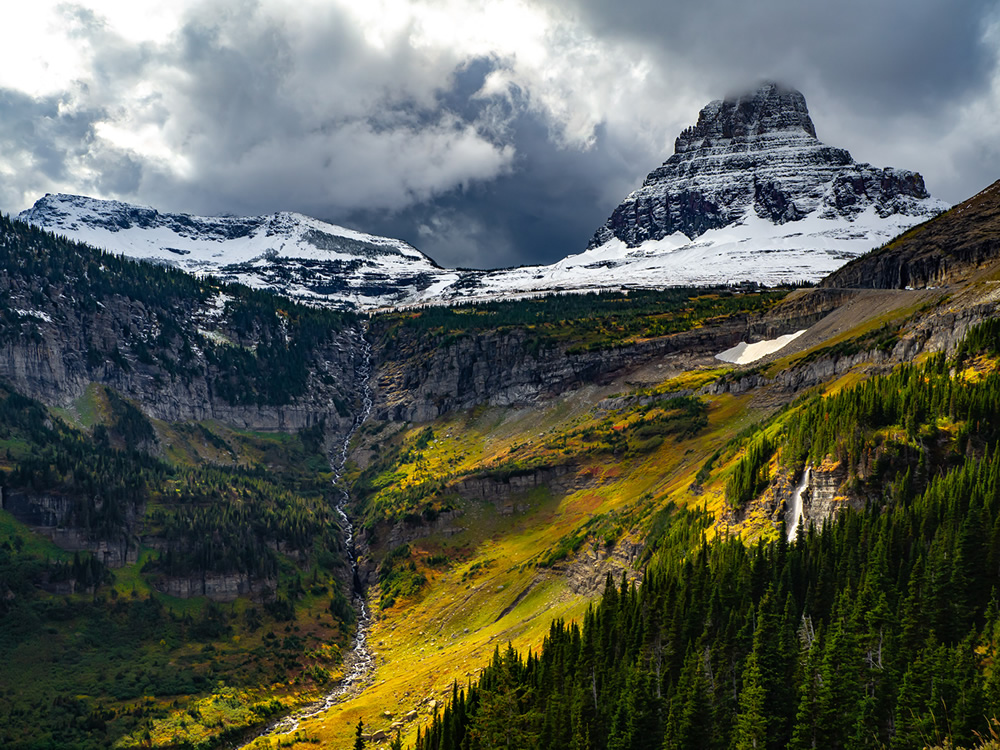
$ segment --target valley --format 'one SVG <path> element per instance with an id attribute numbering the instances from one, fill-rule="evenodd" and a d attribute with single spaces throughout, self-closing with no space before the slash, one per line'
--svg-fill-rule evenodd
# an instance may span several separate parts
<path id="1" fill-rule="evenodd" d="M 852 484 L 844 460 L 826 456 L 794 458 L 796 448 L 765 455 L 766 479 L 740 498 L 734 485 L 756 439 L 778 440 L 819 396 L 850 392 L 877 373 L 890 373 L 900 362 L 925 359 L 940 341 L 953 348 L 991 296 L 989 278 L 962 292 L 976 302 L 964 313 L 939 305 L 943 295 L 926 291 L 844 294 L 851 299 L 810 327 L 811 338 L 759 365 L 736 372 L 711 357 L 721 344 L 709 344 L 698 367 L 691 367 L 693 351 L 686 347 L 682 366 L 661 353 L 599 385 L 591 384 L 525 405 L 482 405 L 416 423 L 370 423 L 354 447 L 356 510 L 364 520 L 373 565 L 373 643 L 377 644 L 377 667 L 370 685 L 360 696 L 299 727 L 309 741 L 346 744 L 359 718 L 373 736 L 387 742 L 398 732 L 409 745 L 453 697 L 452 684 L 466 689 L 509 642 L 518 653 L 537 652 L 555 620 L 580 623 L 609 580 L 642 583 L 646 569 L 663 555 L 739 537 L 752 551 L 759 540 L 775 546 L 790 533 L 792 500 L 804 465 L 814 466 L 799 489 L 805 527 L 822 525 L 848 507 L 860 510 L 882 494 L 880 479 L 870 475 L 862 485 Z M 793 293 L 763 316 L 780 319 L 782 305 L 803 308 L 806 291 Z"/>
<path id="2" fill-rule="evenodd" d="M 85 526 L 77 549 L 103 556 L 111 585 L 69 574 L 62 589 L 70 627 L 81 627 L 112 591 L 130 603 L 123 613 L 144 606 L 157 613 L 148 635 L 166 646 L 145 645 L 132 693 L 115 686 L 91 711 L 107 727 L 145 726 L 119 738 L 116 745 L 212 744 L 321 696 L 344 674 L 337 665 L 350 646 L 352 578 L 366 591 L 371 620 L 365 636 L 375 664 L 346 695 L 250 741 L 249 747 L 345 745 L 360 718 L 372 737 L 412 742 L 453 697 L 452 684 L 469 685 L 509 643 L 519 652 L 538 651 L 555 621 L 581 622 L 609 581 L 642 583 L 647 568 L 664 554 L 684 554 L 738 535 L 744 545 L 784 539 L 786 516 L 802 468 L 781 451 L 751 458 L 754 444 L 773 444 L 816 395 L 844 393 L 873 376 L 937 351 L 953 351 L 969 328 L 992 315 L 995 271 L 983 268 L 954 288 L 927 290 L 684 290 L 503 303 L 475 308 L 437 308 L 375 316 L 363 334 L 347 327 L 331 383 L 370 383 L 371 396 L 343 394 L 334 413 L 313 411 L 312 380 L 284 406 L 267 405 L 287 397 L 261 390 L 258 404 L 228 404 L 225 390 L 209 384 L 210 400 L 186 402 L 188 418 L 221 411 L 223 421 L 164 421 L 179 408 L 145 400 L 134 342 L 119 348 L 121 365 L 92 368 L 74 381 L 99 381 L 52 411 L 77 429 L 108 429 L 112 450 L 138 443 L 177 466 L 261 468 L 299 493 L 340 484 L 351 494 L 340 529 L 354 527 L 354 552 L 336 543 L 308 555 L 305 541 L 287 542 L 275 576 L 232 559 L 171 577 L 152 574 L 163 549 L 155 522 L 162 499 L 147 503 L 117 538 Z M 803 523 L 822 524 L 841 507 L 863 508 L 870 491 L 850 483 L 841 463 L 817 454 L 803 498 Z M 16 473 L 4 486 L 9 551 L 18 537 L 33 556 L 66 559 L 65 552 L 19 525 L 52 504 L 30 491 L 17 506 Z M 770 338 L 806 330 L 780 350 L 741 368 L 715 358 L 741 338 Z M 66 389 L 38 366 L 10 372 L 30 394 Z M 51 294 L 35 303 L 40 336 L 49 351 L 68 342 L 45 325 L 61 311 L 44 307 Z M 67 515 L 55 522 L 34 519 L 34 529 L 66 546 L 66 530 L 80 523 Z M 189 699 L 154 670 L 190 663 Z M 284 412 L 313 427 L 288 434 L 263 432 Z M 177 351 L 199 326 L 146 357 L 153 369 Z M 25 337 L 8 342 L 14 361 L 31 361 L 38 346 Z M 24 634 L 7 647 L 12 666 L 38 647 Z M 173 382 L 189 394 L 213 377 L 209 368 Z M 745 474 L 747 461 L 764 462 L 763 479 Z M 339 466 L 340 444 L 348 447 L 341 481 L 328 465 Z M 49 636 L 68 637 L 71 631 L 50 618 Z M 235 414 L 258 429 L 225 425 Z M 89 658 L 98 670 L 103 650 L 95 644 Z M 203 648 L 185 645 L 201 627 Z M 337 491 L 322 491 L 325 503 L 334 508 Z M 8 448 L 11 470 L 24 465 Z M 101 685 L 85 668 L 81 680 Z M 114 538 L 123 553 L 109 557 Z"/>

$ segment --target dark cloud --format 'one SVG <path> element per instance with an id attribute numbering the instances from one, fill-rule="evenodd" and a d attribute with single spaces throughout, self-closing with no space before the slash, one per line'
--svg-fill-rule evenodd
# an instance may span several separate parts
<path id="1" fill-rule="evenodd" d="M 291 210 L 410 241 L 444 265 L 495 266 L 550 262 L 582 249 L 616 204 L 671 152 L 673 139 L 706 102 L 772 77 L 805 93 L 821 140 L 849 149 L 861 160 L 923 171 L 933 194 L 957 202 L 991 181 L 1000 161 L 1000 88 L 997 83 L 997 3 L 991 2 L 845 0 L 839 3 L 768 0 L 743 5 L 721 0 L 687 3 L 536 0 L 549 14 L 535 26 L 526 20 L 511 43 L 473 48 L 466 42 L 479 31 L 458 25 L 460 39 L 424 37 L 415 19 L 394 19 L 383 31 L 361 21 L 345 6 L 323 2 L 307 10 L 275 1 L 194 3 L 173 35 L 155 43 L 126 39 L 94 11 L 62 5 L 67 36 L 90 51 L 78 79 L 62 93 L 35 96 L 0 88 L 0 201 L 5 210 L 18 210 L 47 190 L 65 190 L 142 202 L 178 212 L 251 214 Z M 452 13 L 479 12 L 451 0 L 426 0 Z M 522 36 L 535 46 L 521 53 Z"/>
<path id="2" fill-rule="evenodd" d="M 164 126 L 176 141 L 182 141 L 192 168 L 184 180 L 171 185 L 156 177 L 156 191 L 175 204 L 184 200 L 212 211 L 249 212 L 296 210 L 314 215 L 340 214 L 361 209 L 396 211 L 505 170 L 509 156 L 502 145 L 480 136 L 475 127 L 440 105 L 439 90 L 448 87 L 457 62 L 422 59 L 405 43 L 376 53 L 363 41 L 361 30 L 331 8 L 304 28 L 291 29 L 254 7 L 239 15 L 214 10 L 191 18 L 173 48 L 164 50 L 159 64 L 183 71 L 186 79 L 171 92 L 169 121 Z"/>
<path id="3" fill-rule="evenodd" d="M 512 171 L 493 180 L 441 196 L 431 204 L 421 204 L 391 215 L 363 212 L 330 218 L 373 231 L 405 238 L 445 266 L 492 267 L 550 263 L 583 250 L 593 234 L 622 197 L 637 186 L 644 175 L 631 172 L 628 165 L 637 159 L 623 160 L 621 153 L 609 144 L 603 129 L 599 129 L 593 146 L 589 149 L 553 148 L 549 123 L 536 112 L 522 105 L 515 114 L 505 117 L 505 130 L 518 155 Z"/>
<path id="4" fill-rule="evenodd" d="M 678 66 L 723 94 L 746 86 L 762 77 L 782 79 L 803 89 L 810 85 L 880 113 L 906 111 L 921 114 L 926 108 L 960 100 L 985 88 L 995 67 L 996 50 L 984 42 L 984 34 L 996 11 L 997 2 L 980 0 L 957 3 L 952 0 L 847 0 L 819 3 L 790 0 L 758 0 L 752 3 L 733 3 L 728 0 L 701 0 L 695 3 L 665 3 L 660 0 L 634 0 L 628 3 L 609 3 L 602 0 L 575 0 L 593 30 L 643 41 L 668 64 Z"/>
<path id="5" fill-rule="evenodd" d="M 70 94 L 37 98 L 9 89 L 0 89 L 0 153 L 5 157 L 9 172 L 0 183 L 0 199 L 4 208 L 9 211 L 22 207 L 25 195 L 43 189 L 48 185 L 65 181 L 71 174 L 74 163 L 88 160 L 95 140 L 94 125 L 105 115 L 102 111 L 79 106 L 77 98 Z M 93 183 L 89 181 L 83 184 L 84 189 L 93 188 Z"/>

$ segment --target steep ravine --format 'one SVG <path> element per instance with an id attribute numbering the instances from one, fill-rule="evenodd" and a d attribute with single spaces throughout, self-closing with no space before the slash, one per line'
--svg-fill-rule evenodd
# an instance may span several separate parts
<path id="1" fill-rule="evenodd" d="M 341 482 L 348 457 L 350 444 L 356 432 L 370 416 L 373 403 L 373 394 L 370 384 L 372 356 L 372 349 L 363 329 L 357 335 L 356 346 L 361 355 L 356 366 L 356 379 L 361 385 L 360 406 L 348 431 L 330 454 L 331 465 L 334 473 L 334 481 L 340 495 L 336 510 L 341 520 L 344 536 L 344 544 L 350 564 L 352 601 L 356 615 L 356 631 L 350 648 L 344 656 L 344 675 L 335 686 L 324 698 L 277 721 L 239 747 L 247 747 L 260 737 L 291 734 L 298 729 L 302 721 L 319 715 L 346 697 L 355 695 L 362 690 L 375 669 L 375 655 L 368 646 L 368 638 L 372 620 L 367 593 L 360 576 L 354 524 L 346 512 L 350 498 L 350 490 Z"/>

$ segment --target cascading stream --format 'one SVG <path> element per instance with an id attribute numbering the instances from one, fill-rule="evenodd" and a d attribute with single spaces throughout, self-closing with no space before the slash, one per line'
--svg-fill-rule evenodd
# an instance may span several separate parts
<path id="1" fill-rule="evenodd" d="M 799 525 L 803 510 L 803 503 L 802 498 L 809 485 L 811 468 L 807 466 L 804 470 L 802 477 L 792 496 L 791 519 L 787 526 L 787 541 L 790 543 L 796 540 Z"/>
<path id="2" fill-rule="evenodd" d="M 245 748 L 261 737 L 296 732 L 302 721 L 323 713 L 350 693 L 359 692 L 375 667 L 374 656 L 368 648 L 368 636 L 371 620 L 366 594 L 360 578 L 354 540 L 354 527 L 346 511 L 350 496 L 348 489 L 341 485 L 341 478 L 347 461 L 350 443 L 357 431 L 370 415 L 373 399 L 369 380 L 371 372 L 371 346 L 365 336 L 366 331 L 362 328 L 359 334 L 361 356 L 355 366 L 356 380 L 360 381 L 362 394 L 361 407 L 338 449 L 330 456 L 334 475 L 334 483 L 341 495 L 335 509 L 340 517 L 348 559 L 351 567 L 352 599 L 357 618 L 357 628 L 351 648 L 344 656 L 345 674 L 334 689 L 322 699 L 270 725 L 248 742 L 238 747 Z"/>

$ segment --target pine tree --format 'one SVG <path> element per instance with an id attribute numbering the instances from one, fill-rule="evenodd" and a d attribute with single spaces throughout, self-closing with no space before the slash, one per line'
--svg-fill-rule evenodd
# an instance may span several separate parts
<path id="1" fill-rule="evenodd" d="M 739 711 L 737 717 L 732 746 L 734 750 L 764 750 L 767 746 L 768 717 L 765 712 L 765 692 L 755 653 L 751 653 L 746 662 L 743 673 L 742 686 L 739 696 Z"/>

